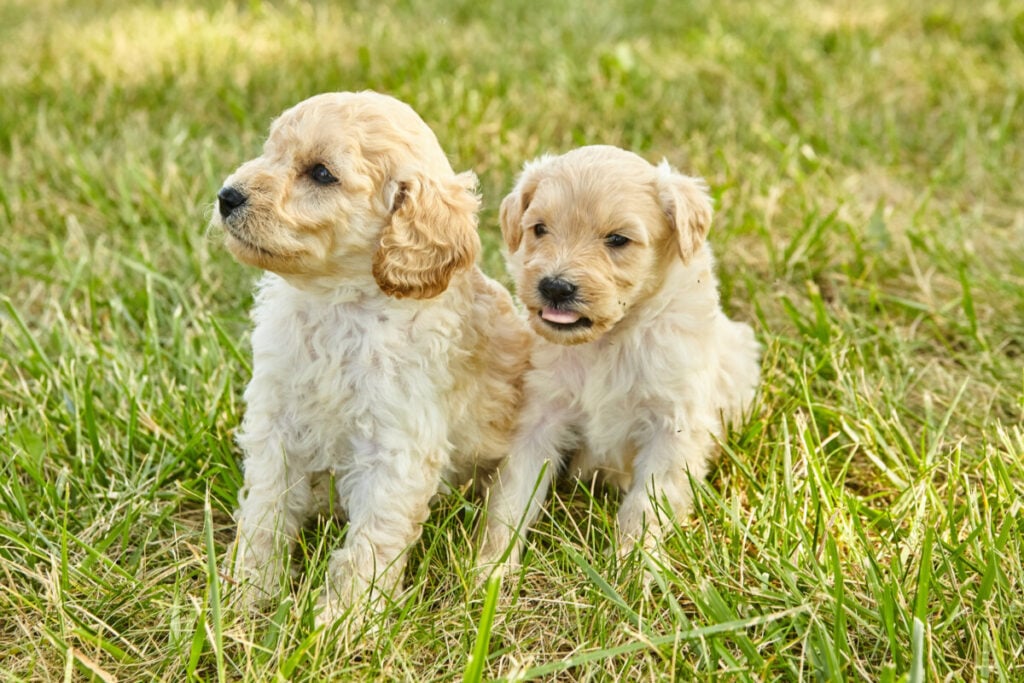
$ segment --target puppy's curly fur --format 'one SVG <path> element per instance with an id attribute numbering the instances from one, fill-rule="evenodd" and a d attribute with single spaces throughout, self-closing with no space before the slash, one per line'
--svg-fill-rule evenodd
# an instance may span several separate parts
<path id="1" fill-rule="evenodd" d="M 381 94 L 362 92 L 317 95 L 287 110 L 273 124 L 261 156 L 240 166 L 220 189 L 215 223 L 225 232 L 227 247 L 238 260 L 268 271 L 259 284 L 253 314 L 253 376 L 245 392 L 247 411 L 237 440 L 244 452 L 244 488 L 241 494 L 233 572 L 245 600 L 272 595 L 279 589 L 286 557 L 304 520 L 330 506 L 348 518 L 345 545 L 332 554 L 319 622 L 332 622 L 358 599 L 400 589 L 406 549 L 419 537 L 432 498 L 447 485 L 460 485 L 493 469 L 508 449 L 531 337 L 507 292 L 474 265 L 481 246 L 476 231 L 476 180 L 472 173 L 455 174 L 431 130 L 409 106 Z"/>
<path id="2" fill-rule="evenodd" d="M 536 339 L 525 381 L 524 406 L 512 448 L 491 491 L 480 564 L 495 565 L 507 551 L 509 565 L 517 564 L 522 544 L 515 534 L 533 524 L 555 473 L 566 465 L 574 475 L 588 479 L 596 475 L 626 491 L 617 517 L 621 549 L 627 550 L 640 541 L 653 550 L 663 531 L 662 505 L 676 518 L 687 513 L 692 501 L 691 479 L 702 480 L 724 421 L 740 416 L 752 399 L 759 380 L 759 346 L 749 325 L 728 320 L 721 310 L 711 250 L 705 242 L 713 211 L 703 182 L 677 173 L 665 163 L 655 167 L 631 153 L 609 146 L 593 146 L 527 163 L 517 185 L 501 204 L 502 231 L 509 250 L 508 262 Z"/>

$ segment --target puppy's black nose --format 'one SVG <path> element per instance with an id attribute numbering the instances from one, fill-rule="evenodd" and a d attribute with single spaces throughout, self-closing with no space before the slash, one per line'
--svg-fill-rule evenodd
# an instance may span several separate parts
<path id="1" fill-rule="evenodd" d="M 577 290 L 577 286 L 561 278 L 553 277 L 544 277 L 538 284 L 538 289 L 540 293 L 549 303 L 554 304 L 565 302 L 573 297 Z"/>
<path id="2" fill-rule="evenodd" d="M 218 206 L 219 212 L 222 217 L 226 218 L 236 209 L 247 201 L 247 197 L 236 188 L 228 186 L 222 188 L 218 193 Z"/>

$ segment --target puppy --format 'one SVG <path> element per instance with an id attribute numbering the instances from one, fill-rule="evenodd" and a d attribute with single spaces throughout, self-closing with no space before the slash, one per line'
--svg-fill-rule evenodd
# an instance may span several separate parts
<path id="1" fill-rule="evenodd" d="M 664 525 L 663 511 L 679 519 L 691 509 L 691 482 L 703 479 L 724 421 L 741 415 L 753 397 L 759 378 L 759 346 L 749 325 L 730 321 L 721 310 L 711 250 L 705 243 L 713 211 L 703 181 L 678 174 L 665 162 L 656 168 L 634 154 L 610 146 L 590 146 L 556 157 L 546 156 L 527 164 L 513 191 L 502 201 L 500 215 L 509 264 L 536 340 L 524 385 L 524 405 L 509 457 L 502 466 L 490 494 L 480 565 L 493 566 L 507 553 L 508 567 L 518 564 L 522 536 L 537 517 L 554 475 L 564 467 L 585 480 L 595 476 L 624 490 L 617 522 L 621 551 L 639 542 L 654 550 Z"/>
<path id="2" fill-rule="evenodd" d="M 521 392 L 521 381 L 531 337 L 506 290 L 485 276 L 475 264 L 480 248 L 476 227 L 475 175 L 454 173 L 433 132 L 409 106 L 380 93 L 324 93 L 297 104 L 274 121 L 261 155 L 237 168 L 220 189 L 214 222 L 225 234 L 227 248 L 239 261 L 267 271 L 258 285 L 252 319 L 253 376 L 244 394 L 247 409 L 237 440 L 244 452 L 244 474 L 232 571 L 246 604 L 279 591 L 286 561 L 300 527 L 310 517 L 331 507 L 348 518 L 344 546 L 332 553 L 318 620 L 330 624 L 358 600 L 400 590 L 406 549 L 419 537 L 434 494 L 492 470 L 508 449 Z"/>

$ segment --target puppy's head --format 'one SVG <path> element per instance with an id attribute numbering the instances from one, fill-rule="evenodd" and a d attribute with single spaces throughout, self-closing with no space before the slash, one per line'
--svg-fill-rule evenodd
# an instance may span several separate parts
<path id="1" fill-rule="evenodd" d="M 533 329 L 551 342 L 573 344 L 593 341 L 614 327 L 636 304 L 655 296 L 673 259 L 687 261 L 701 248 L 710 226 L 712 207 L 703 181 L 678 174 L 665 161 L 656 168 L 633 153 L 609 146 L 583 147 L 560 157 L 546 156 L 527 164 L 513 191 L 503 200 L 500 211 L 502 233 L 508 247 L 510 268 L 517 281 L 518 295 L 529 311 Z"/>
<path id="2" fill-rule="evenodd" d="M 321 94 L 304 101 L 284 112 L 273 124 L 261 156 L 244 164 L 226 179 L 219 193 L 214 220 L 225 232 L 227 247 L 239 261 L 274 272 L 292 281 L 327 285 L 374 286 L 394 297 L 430 298 L 444 291 L 455 272 L 472 266 L 480 249 L 475 223 L 479 200 L 475 193 L 476 179 L 472 173 L 454 174 L 432 131 L 410 107 L 393 98 L 371 92 Z"/>

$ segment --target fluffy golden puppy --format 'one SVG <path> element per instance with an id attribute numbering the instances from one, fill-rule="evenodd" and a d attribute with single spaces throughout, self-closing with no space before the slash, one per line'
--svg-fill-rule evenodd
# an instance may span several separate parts
<path id="1" fill-rule="evenodd" d="M 481 248 L 476 230 L 477 199 L 473 173 L 454 173 L 433 132 L 409 106 L 382 94 L 362 92 L 317 95 L 284 112 L 273 124 L 261 155 L 237 168 L 219 190 L 215 224 L 225 232 L 227 247 L 238 260 L 267 271 L 259 283 L 253 314 L 253 376 L 245 392 L 246 414 L 237 440 L 244 452 L 244 477 L 231 570 L 246 601 L 280 591 L 287 557 L 302 523 L 329 506 L 349 520 L 344 545 L 332 554 L 318 622 L 331 623 L 358 600 L 400 590 L 406 550 L 419 536 L 432 498 L 448 486 L 459 486 L 493 468 L 508 449 L 531 337 L 506 290 L 485 276 L 474 263 Z"/>
<path id="2" fill-rule="evenodd" d="M 677 518 L 687 513 L 692 501 L 691 480 L 703 479 L 725 420 L 741 415 L 753 397 L 759 380 L 759 346 L 749 325 L 728 320 L 721 309 L 710 247 L 705 242 L 713 212 L 703 181 L 676 173 L 666 162 L 656 167 L 634 154 L 610 146 L 590 146 L 556 157 L 547 156 L 527 164 L 514 189 L 501 203 L 501 229 L 509 251 L 508 264 L 536 338 L 524 384 L 524 405 L 510 452 L 491 490 L 480 564 L 491 565 L 507 554 L 509 565 L 518 562 L 521 545 L 515 534 L 533 524 L 555 473 L 565 468 L 586 480 L 596 476 L 625 490 L 617 520 L 622 549 L 640 541 L 653 548 L 662 534 L 664 513 Z"/>

